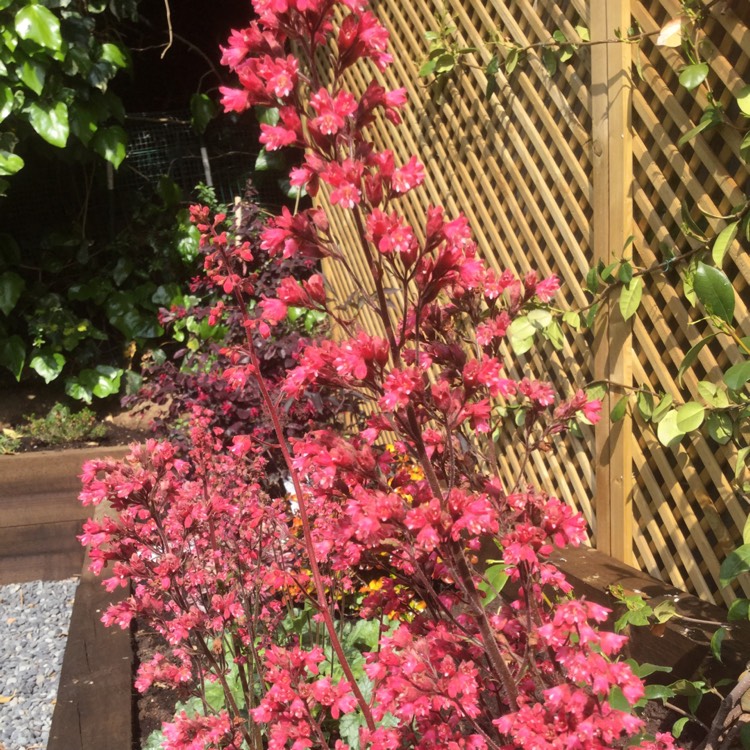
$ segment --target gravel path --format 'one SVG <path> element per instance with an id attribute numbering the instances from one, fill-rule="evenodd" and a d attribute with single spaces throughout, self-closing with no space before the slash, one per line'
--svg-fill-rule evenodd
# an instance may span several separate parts
<path id="1" fill-rule="evenodd" d="M 73 603 L 78 578 L 52 582 L 35 581 L 30 583 L 0 586 L 0 750 L 43 750 L 47 745 Z"/>

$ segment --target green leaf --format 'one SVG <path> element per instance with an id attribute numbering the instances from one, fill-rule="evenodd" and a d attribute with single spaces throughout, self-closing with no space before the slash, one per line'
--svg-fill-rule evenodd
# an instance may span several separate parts
<path id="1" fill-rule="evenodd" d="M 701 396 L 707 404 L 717 409 L 722 409 L 730 405 L 726 389 L 722 386 L 708 381 L 699 381 L 698 386 L 698 390 Z"/>
<path id="2" fill-rule="evenodd" d="M 684 431 L 680 430 L 677 424 L 677 410 L 671 410 L 658 422 L 657 436 L 662 445 L 668 447 L 672 447 L 680 442 L 684 436 Z"/>
<path id="3" fill-rule="evenodd" d="M 727 618 L 730 622 L 743 621 L 750 619 L 750 600 L 744 598 L 740 599 L 736 599 L 729 607 Z"/>
<path id="4" fill-rule="evenodd" d="M 711 412 L 706 421 L 706 426 L 709 436 L 716 442 L 721 445 L 727 444 L 732 438 L 734 427 L 731 417 L 727 413 L 721 412 Z"/>
<path id="5" fill-rule="evenodd" d="M 715 632 L 711 638 L 710 644 L 712 653 L 715 659 L 720 662 L 723 662 L 721 655 L 721 646 L 727 634 L 727 631 L 725 627 L 720 627 Z"/>
<path id="6" fill-rule="evenodd" d="M 22 277 L 11 271 L 7 271 L 0 276 L 0 309 L 6 317 L 15 307 L 25 287 L 25 283 Z"/>
<path id="7" fill-rule="evenodd" d="M 282 171 L 286 162 L 286 158 L 282 153 L 275 151 L 270 153 L 263 147 L 258 154 L 255 162 L 254 169 L 256 172 L 267 171 Z"/>
<path id="8" fill-rule="evenodd" d="M 649 701 L 656 700 L 665 701 L 675 696 L 674 691 L 669 686 L 663 685 L 656 684 L 652 685 L 646 685 L 644 698 Z"/>
<path id="9" fill-rule="evenodd" d="M 682 733 L 686 724 L 687 724 L 690 719 L 689 717 L 682 717 L 675 722 L 672 728 L 671 733 L 674 738 L 678 739 Z"/>
<path id="10" fill-rule="evenodd" d="M 451 52 L 444 52 L 437 57 L 435 61 L 435 66 L 434 70 L 437 75 L 440 75 L 451 72 L 455 68 L 456 62 L 456 58 Z"/>
<path id="11" fill-rule="evenodd" d="M 513 350 L 518 354 L 522 354 L 528 351 L 533 344 L 533 338 L 535 334 L 535 329 L 526 316 L 522 316 L 513 320 L 508 329 L 508 336 Z"/>
<path id="12" fill-rule="evenodd" d="M 618 277 L 619 281 L 626 285 L 630 284 L 631 280 L 633 279 L 633 275 L 634 271 L 632 265 L 627 261 L 622 263 L 618 271 Z"/>
<path id="13" fill-rule="evenodd" d="M 33 357 L 29 364 L 30 368 L 34 370 L 48 384 L 57 378 L 61 373 L 66 361 L 64 355 L 60 353 L 44 353 Z"/>
<path id="14" fill-rule="evenodd" d="M 280 116 L 278 108 L 274 107 L 255 107 L 254 111 L 256 118 L 260 124 L 264 124 L 274 126 L 278 124 Z"/>
<path id="15" fill-rule="evenodd" d="M 637 407 L 641 415 L 645 421 L 649 421 L 652 417 L 654 409 L 654 403 L 653 396 L 650 392 L 639 391 L 637 397 Z"/>
<path id="16" fill-rule="evenodd" d="M 19 10 L 15 17 L 15 31 L 23 39 L 34 41 L 41 46 L 53 50 L 60 50 L 62 43 L 59 19 L 46 7 L 36 4 L 29 4 Z"/>
<path id="17" fill-rule="evenodd" d="M 617 686 L 613 686 L 608 697 L 608 702 L 613 709 L 627 713 L 632 713 L 632 707 L 628 700 L 625 697 L 621 689 Z"/>
<path id="18" fill-rule="evenodd" d="M 750 750 L 750 723 L 744 723 L 740 728 L 739 733 L 739 737 L 741 745 L 744 750 Z"/>
<path id="19" fill-rule="evenodd" d="M 684 373 L 688 370 L 696 360 L 700 352 L 710 340 L 714 338 L 717 334 L 710 334 L 698 342 L 689 349 L 678 369 L 678 374 L 677 383 L 681 386 Z"/>
<path id="20" fill-rule="evenodd" d="M 750 570 L 750 544 L 745 544 L 732 551 L 722 563 L 720 569 L 720 586 L 724 587 L 728 585 L 739 575 Z"/>
<path id="21" fill-rule="evenodd" d="M 580 313 L 573 311 L 568 311 L 563 314 L 562 319 L 564 323 L 577 332 L 580 328 L 581 324 Z"/>
<path id="22" fill-rule="evenodd" d="M 38 62 L 30 60 L 25 60 L 18 69 L 17 73 L 22 82 L 37 95 L 41 95 L 43 90 L 46 77 L 46 69 Z"/>
<path id="23" fill-rule="evenodd" d="M 5 176 L 15 174 L 22 169 L 25 163 L 23 159 L 18 155 L 4 150 L 0 150 L 0 175 Z"/>
<path id="24" fill-rule="evenodd" d="M 723 271 L 699 262 L 696 271 L 693 285 L 696 295 L 709 314 L 717 317 L 727 323 L 731 323 L 734 315 L 735 299 L 735 293 L 731 283 Z"/>
<path id="25" fill-rule="evenodd" d="M 676 417 L 677 427 L 685 433 L 698 429 L 703 422 L 705 414 L 705 409 L 701 404 L 691 401 L 676 409 Z"/>
<path id="26" fill-rule="evenodd" d="M 0 341 L 0 365 L 8 369 L 14 376 L 17 381 L 20 381 L 26 356 L 26 349 L 23 341 L 19 336 L 15 335 Z"/>
<path id="27" fill-rule="evenodd" d="M 750 117 L 750 85 L 746 85 L 737 93 L 737 102 L 741 111 L 745 116 Z"/>
<path id="28" fill-rule="evenodd" d="M 652 418 L 652 422 L 659 423 L 667 413 L 673 402 L 673 397 L 667 393 L 661 399 L 653 411 Z"/>
<path id="29" fill-rule="evenodd" d="M 436 65 L 436 59 L 428 59 L 423 63 L 418 72 L 419 77 L 427 77 L 434 73 Z"/>
<path id="30" fill-rule="evenodd" d="M 110 163 L 117 169 L 125 158 L 126 154 L 127 135 L 123 128 L 117 125 L 97 130 L 91 142 L 93 150 Z"/>
<path id="31" fill-rule="evenodd" d="M 13 90 L 8 86 L 2 85 L 4 86 L 0 86 L 0 122 L 4 121 L 10 114 L 13 110 L 15 101 Z"/>
<path id="32" fill-rule="evenodd" d="M 64 148 L 67 143 L 69 132 L 69 126 L 67 105 L 63 102 L 57 102 L 53 105 L 43 105 L 37 102 L 32 102 L 28 108 L 29 121 L 34 129 L 42 138 L 55 147 Z"/>
<path id="33" fill-rule="evenodd" d="M 200 134 L 204 133 L 210 121 L 214 119 L 218 113 L 218 108 L 212 99 L 205 94 L 196 94 L 191 97 L 190 104 L 192 123 L 193 128 Z"/>
<path id="34" fill-rule="evenodd" d="M 616 423 L 624 418 L 627 409 L 628 401 L 628 397 L 627 395 L 620 398 L 612 410 L 610 414 L 611 421 Z"/>
<path id="35" fill-rule="evenodd" d="M 549 309 L 539 308 L 537 309 L 533 309 L 529 311 L 526 317 L 528 321 L 535 330 L 542 331 L 548 327 L 552 321 L 552 314 Z"/>
<path id="36" fill-rule="evenodd" d="M 103 43 L 101 52 L 100 59 L 109 63 L 119 68 L 127 68 L 129 64 L 128 58 L 125 50 L 118 45 L 113 43 Z"/>
<path id="37" fill-rule="evenodd" d="M 559 324 L 556 320 L 552 320 L 545 330 L 543 332 L 544 336 L 549 340 L 557 351 L 562 351 L 564 347 L 564 338 L 562 330 Z"/>
<path id="38" fill-rule="evenodd" d="M 505 68 L 507 75 L 511 75 L 516 68 L 519 62 L 520 57 L 519 55 L 519 51 L 516 47 L 509 50 L 509 51 L 505 59 Z"/>
<path id="39" fill-rule="evenodd" d="M 591 268 L 587 271 L 586 280 L 586 288 L 588 292 L 594 295 L 598 292 L 600 284 L 599 283 L 599 276 L 597 268 Z"/>
<path id="40" fill-rule="evenodd" d="M 482 592 L 483 596 L 483 603 L 485 606 L 494 601 L 501 592 L 509 579 L 509 575 L 506 572 L 506 566 L 503 562 L 489 566 L 485 571 L 485 580 L 480 581 L 477 585 L 478 590 Z"/>
<path id="41" fill-rule="evenodd" d="M 736 221 L 727 225 L 719 234 L 714 242 L 712 250 L 712 259 L 715 265 L 720 268 L 723 262 L 725 255 L 737 236 L 740 222 Z"/>
<path id="42" fill-rule="evenodd" d="M 550 77 L 556 75 L 558 64 L 558 60 L 556 54 L 552 49 L 545 47 L 542 52 L 542 61 Z"/>
<path id="43" fill-rule="evenodd" d="M 747 459 L 750 454 L 750 446 L 746 446 L 738 450 L 737 455 L 735 466 L 734 475 L 734 479 L 738 480 L 742 473 L 744 469 L 745 465 Z"/>
<path id="44" fill-rule="evenodd" d="M 634 278 L 622 289 L 619 300 L 619 309 L 624 320 L 627 320 L 635 314 L 641 302 L 643 293 L 644 285 L 643 280 L 639 278 Z"/>
<path id="45" fill-rule="evenodd" d="M 704 82 L 709 72 L 709 67 L 707 63 L 697 63 L 685 67 L 681 72 L 679 76 L 679 83 L 688 90 L 692 90 Z"/>
<path id="46" fill-rule="evenodd" d="M 660 665 L 656 665 L 648 662 L 640 664 L 633 659 L 629 659 L 625 661 L 628 664 L 635 675 L 641 678 L 645 678 L 655 673 L 668 673 L 672 671 L 671 667 Z"/>
<path id="47" fill-rule="evenodd" d="M 724 382 L 730 390 L 736 391 L 740 391 L 750 379 L 750 361 L 745 361 L 736 364 L 729 368 L 724 375 Z"/>

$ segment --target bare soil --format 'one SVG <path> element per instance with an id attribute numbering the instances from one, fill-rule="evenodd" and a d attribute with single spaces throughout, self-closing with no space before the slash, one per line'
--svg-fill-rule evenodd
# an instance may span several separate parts
<path id="1" fill-rule="evenodd" d="M 100 421 L 106 428 L 106 436 L 95 440 L 84 440 L 75 442 L 57 443 L 52 446 L 30 437 L 22 437 L 18 452 L 24 452 L 49 449 L 60 449 L 82 447 L 96 445 L 127 445 L 133 442 L 140 442 L 151 436 L 150 423 L 154 415 L 148 411 L 137 414 L 121 408 L 118 397 L 103 400 L 96 400 L 88 407 L 96 413 Z M 70 398 L 58 387 L 53 384 L 46 386 L 42 384 L 12 383 L 0 379 L 0 429 L 9 428 L 21 432 L 28 416 L 44 417 L 56 403 L 64 404 L 74 412 L 80 411 L 86 405 Z"/>

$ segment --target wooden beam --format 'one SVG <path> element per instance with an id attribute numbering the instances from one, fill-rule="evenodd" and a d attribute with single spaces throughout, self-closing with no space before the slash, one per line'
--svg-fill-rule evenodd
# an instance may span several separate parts
<path id="1" fill-rule="evenodd" d="M 632 204 L 633 166 L 631 123 L 632 101 L 632 47 L 624 43 L 592 45 L 592 99 L 594 186 L 594 264 L 602 261 L 607 264 L 622 257 L 627 238 L 632 234 L 633 216 Z M 632 424 L 629 414 L 614 425 L 609 418 L 610 411 L 632 383 L 631 342 L 632 324 L 623 320 L 619 311 L 617 295 L 610 295 L 598 311 L 595 327 L 595 379 L 621 384 L 618 388 L 610 390 L 603 403 L 604 415 L 596 430 L 596 483 L 595 500 L 596 518 L 595 541 L 598 549 L 625 563 L 633 562 L 632 469 Z M 591 0 L 591 41 L 612 39 L 617 28 L 624 34 L 631 24 L 630 0 Z"/>

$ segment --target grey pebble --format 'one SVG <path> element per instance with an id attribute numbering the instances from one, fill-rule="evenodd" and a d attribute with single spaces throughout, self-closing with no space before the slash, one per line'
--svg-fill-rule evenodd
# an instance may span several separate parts
<path id="1" fill-rule="evenodd" d="M 50 729 L 74 597 L 78 578 L 54 582 L 36 581 L 29 583 L 0 586 L 0 696 L 8 701 L 0 700 L 0 746 L 8 750 L 26 750 L 46 747 Z"/>

